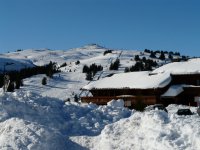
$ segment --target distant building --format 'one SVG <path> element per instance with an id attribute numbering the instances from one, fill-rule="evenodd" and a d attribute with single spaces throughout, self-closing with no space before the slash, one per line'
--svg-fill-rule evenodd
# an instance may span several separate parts
<path id="1" fill-rule="evenodd" d="M 136 72 L 124 73 L 116 74 L 110 77 L 107 77 L 97 81 L 94 81 L 87 85 L 82 88 L 82 90 L 86 90 L 91 92 L 92 96 L 81 97 L 82 102 L 88 102 L 86 103 L 92 102 L 101 105 L 107 104 L 107 102 L 113 99 L 123 99 L 125 102 L 125 106 L 134 108 L 138 101 L 143 103 L 145 105 L 149 105 L 159 103 L 166 105 L 174 103 L 177 104 L 191 105 L 196 106 L 195 97 L 200 97 L 200 59 L 192 59 L 185 62 L 178 62 L 170 63 L 159 68 L 151 72 L 146 71 L 140 72 Z"/>

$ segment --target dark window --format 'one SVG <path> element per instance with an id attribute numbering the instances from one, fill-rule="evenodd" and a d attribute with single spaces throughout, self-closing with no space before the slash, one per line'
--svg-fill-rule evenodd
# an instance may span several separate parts
<path id="1" fill-rule="evenodd" d="M 200 84 L 200 80 L 197 80 L 197 84 L 199 87 Z"/>

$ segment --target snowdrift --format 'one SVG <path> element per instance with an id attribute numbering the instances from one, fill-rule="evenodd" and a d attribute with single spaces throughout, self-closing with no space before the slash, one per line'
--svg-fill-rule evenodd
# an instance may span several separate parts
<path id="1" fill-rule="evenodd" d="M 200 142 L 200 118 L 196 113 L 191 116 L 178 116 L 176 112 L 178 108 L 188 107 L 186 106 L 171 105 L 167 107 L 169 114 L 163 111 L 157 110 L 143 112 L 139 112 L 122 107 L 124 104 L 122 100 L 114 100 L 110 102 L 105 106 L 98 106 L 94 104 L 84 104 L 65 102 L 55 98 L 43 97 L 31 92 L 19 91 L 11 93 L 0 94 L 0 149 L 81 149 L 92 149 L 97 150 L 104 149 L 108 150 L 117 149 L 130 149 L 139 150 L 143 149 L 158 150 L 162 149 L 165 150 L 172 149 L 179 150 L 183 149 L 194 150 L 200 149 L 199 140 Z M 194 112 L 196 112 L 196 108 L 194 107 L 190 109 Z"/>
<path id="2" fill-rule="evenodd" d="M 168 108 L 169 114 L 164 111 L 156 110 L 140 113 L 142 112 L 136 112 L 131 116 L 129 118 L 123 119 L 113 124 L 108 125 L 104 128 L 99 136 L 90 137 L 86 136 L 76 137 L 71 137 L 72 140 L 80 144 L 84 147 L 95 150 L 105 149 L 107 150 L 111 150 L 115 149 L 120 150 L 124 149 L 125 150 L 141 150 L 145 149 L 152 150 L 180 150 L 184 149 L 189 150 L 195 150 L 200 149 L 199 140 L 200 142 L 200 127 L 199 125 L 200 121 L 200 117 L 196 114 L 189 116 L 179 116 L 175 114 L 178 108 L 184 107 L 185 106 L 170 105 Z M 193 111 L 196 111 L 196 108 L 193 108 Z"/>
<path id="3" fill-rule="evenodd" d="M 77 103 L 65 103 L 56 98 L 43 97 L 34 93 L 18 91 L 19 92 L 0 94 L 0 149 L 42 149 L 40 150 L 49 149 L 84 149 L 78 144 L 73 142 L 68 138 L 71 136 L 85 135 L 83 136 L 99 135 L 102 129 L 107 125 L 117 121 L 123 118 L 129 117 L 132 113 L 132 111 L 128 109 L 123 107 L 123 102 L 119 101 L 111 102 L 106 106 L 97 106 L 93 104 L 86 105 L 82 105 Z"/>

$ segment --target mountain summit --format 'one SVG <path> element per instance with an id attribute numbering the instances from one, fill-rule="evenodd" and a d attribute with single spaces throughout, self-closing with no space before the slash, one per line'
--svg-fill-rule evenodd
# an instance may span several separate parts
<path id="1" fill-rule="evenodd" d="M 82 47 L 82 48 L 90 50 L 91 49 L 106 49 L 106 48 L 98 44 L 92 43 L 90 44 L 88 44 Z"/>

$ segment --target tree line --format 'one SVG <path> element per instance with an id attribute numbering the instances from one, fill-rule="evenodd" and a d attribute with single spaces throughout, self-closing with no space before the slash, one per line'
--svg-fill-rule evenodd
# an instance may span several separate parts
<path id="1" fill-rule="evenodd" d="M 82 72 L 85 73 L 86 73 L 86 80 L 92 80 L 94 76 L 95 76 L 98 71 L 102 71 L 103 69 L 104 68 L 100 65 L 96 65 L 94 62 L 93 64 L 89 66 L 85 65 L 84 64 Z"/>
<path id="2" fill-rule="evenodd" d="M 144 52 L 149 53 L 150 53 L 150 58 L 157 58 L 161 60 L 165 60 L 167 58 L 164 56 L 168 55 L 168 59 L 173 60 L 174 58 L 174 56 L 178 56 L 180 57 L 176 60 L 178 61 L 187 61 L 188 57 L 188 56 L 181 55 L 183 56 L 181 56 L 180 52 L 178 52 L 168 51 L 170 52 L 166 51 L 159 50 L 153 51 L 154 50 L 145 49 Z M 158 55 L 159 55 L 159 57 L 155 56 Z"/>
<path id="3" fill-rule="evenodd" d="M 26 68 L 22 69 L 19 71 L 13 71 L 7 72 L 4 74 L 0 74 L 0 87 L 3 87 L 5 83 L 4 80 L 5 75 L 9 76 L 10 83 L 7 90 L 9 92 L 13 92 L 15 88 L 16 89 L 19 89 L 21 85 L 22 87 L 23 85 L 23 79 L 28 78 L 34 75 L 41 74 L 45 74 L 49 77 L 52 78 L 54 73 L 60 72 L 60 70 L 56 67 L 56 63 L 50 61 L 50 63 L 46 65 L 42 66 L 37 66 L 30 68 Z"/>
<path id="4" fill-rule="evenodd" d="M 158 66 L 157 62 L 150 59 L 146 59 L 146 57 L 142 57 L 144 58 L 140 59 L 139 55 L 136 55 L 135 57 L 135 61 L 136 61 L 135 65 L 134 65 L 130 67 L 126 67 L 124 71 L 124 72 L 128 72 L 141 71 L 152 71 L 153 67 L 157 67 Z"/>

